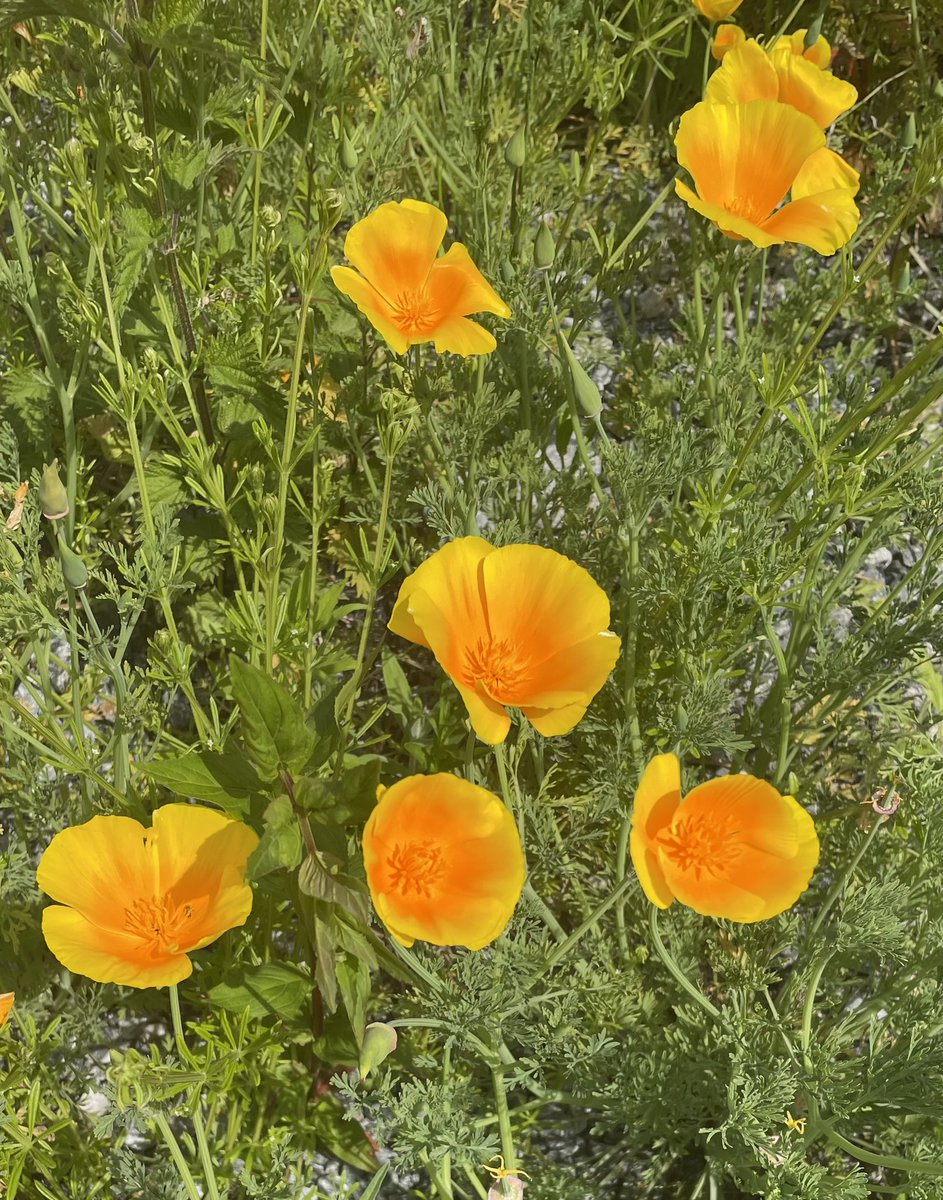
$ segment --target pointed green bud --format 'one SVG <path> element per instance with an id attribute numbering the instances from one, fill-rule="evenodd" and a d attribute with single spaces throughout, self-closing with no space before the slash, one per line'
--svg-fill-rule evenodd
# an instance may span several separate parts
<path id="1" fill-rule="evenodd" d="M 915 114 L 909 113 L 905 124 L 901 140 L 902 149 L 908 150 L 914 147 L 917 141 L 917 130 Z"/>
<path id="2" fill-rule="evenodd" d="M 821 13 L 811 24 L 806 33 L 804 41 L 804 46 L 806 50 L 810 49 L 816 44 L 822 33 L 823 17 Z"/>
<path id="3" fill-rule="evenodd" d="M 354 146 L 346 132 L 343 132 L 341 137 L 340 152 L 340 160 L 341 164 L 346 171 L 351 172 L 355 171 L 358 165 L 359 157 Z"/>
<path id="4" fill-rule="evenodd" d="M 500 269 L 502 277 L 505 283 L 510 283 L 514 280 L 516 273 L 513 263 L 506 259 L 502 261 Z"/>
<path id="5" fill-rule="evenodd" d="M 576 397 L 586 417 L 595 418 L 601 413 L 603 405 L 600 391 L 597 386 L 577 360 L 565 338 L 562 338 L 562 343 L 572 379 Z"/>
<path id="6" fill-rule="evenodd" d="M 397 1037 L 395 1029 L 388 1024 L 375 1022 L 366 1024 L 359 1062 L 360 1075 L 363 1080 L 396 1049 Z"/>
<path id="7" fill-rule="evenodd" d="M 481 533 L 478 523 L 477 514 L 477 510 L 471 507 L 466 514 L 465 527 L 466 536 L 472 536 L 479 537 Z"/>
<path id="8" fill-rule="evenodd" d="M 517 170 L 522 168 L 526 160 L 526 143 L 523 129 L 518 129 L 506 143 L 504 155 L 507 166 Z"/>
<path id="9" fill-rule="evenodd" d="M 555 243 L 549 228 L 545 221 L 542 221 L 534 243 L 534 265 L 537 270 L 544 270 L 549 268 L 553 263 L 555 256 Z"/>
<path id="10" fill-rule="evenodd" d="M 58 460 L 54 459 L 52 463 L 44 467 L 38 490 L 41 510 L 46 519 L 57 520 L 65 518 L 70 513 L 70 506 L 67 492 L 59 477 L 57 468 Z"/>
<path id="11" fill-rule="evenodd" d="M 84 588 L 88 582 L 89 574 L 87 568 L 81 559 L 67 544 L 61 535 L 58 539 L 58 547 L 60 563 L 65 581 L 72 588 L 76 590 Z"/>

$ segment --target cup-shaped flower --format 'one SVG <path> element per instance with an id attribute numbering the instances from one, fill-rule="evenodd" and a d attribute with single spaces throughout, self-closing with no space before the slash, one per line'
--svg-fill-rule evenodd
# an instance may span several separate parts
<path id="1" fill-rule="evenodd" d="M 461 945 L 477 951 L 497 938 L 506 926 L 519 899 L 525 881 L 525 862 L 515 820 L 499 796 L 451 774 L 410 776 L 378 792 L 378 802 L 366 824 L 363 836 L 363 853 L 369 889 L 377 913 L 395 939 L 408 948 L 417 938 L 438 945 Z"/>
<path id="2" fill-rule="evenodd" d="M 608 677 L 618 656 L 621 640 L 609 630 L 610 608 L 607 596 L 584 568 L 553 550 L 521 543 L 497 549 L 478 536 L 454 540 L 429 557 L 402 585 L 388 628 L 411 642 L 430 648 L 461 694 L 474 730 L 483 741 L 494 744 L 504 741 L 511 724 L 507 706 L 518 708 L 545 737 L 565 734 L 575 726 Z"/>
<path id="3" fill-rule="evenodd" d="M 491 333 L 468 318 L 470 314 L 487 311 L 507 319 L 512 313 L 474 264 L 465 245 L 455 242 L 443 256 L 436 258 L 448 225 L 446 215 L 433 205 L 416 199 L 385 203 L 352 226 L 345 239 L 344 253 L 355 269 L 338 265 L 330 270 L 336 287 L 351 299 L 397 354 L 404 354 L 410 345 L 433 341 L 438 352 L 451 352 L 464 356 L 493 352 L 497 344 Z"/>
<path id="4" fill-rule="evenodd" d="M 697 786 L 682 799 L 679 761 L 673 753 L 656 756 L 645 769 L 635 796 L 629 849 L 642 887 L 652 904 L 665 909 L 677 900 L 701 914 L 746 923 L 772 918 L 791 907 L 808 886 L 819 857 L 819 842 L 812 817 L 790 796 L 783 796 L 770 784 L 745 773 L 715 778 Z"/>
<path id="5" fill-rule="evenodd" d="M 0 994 L 0 1027 L 2 1027 L 6 1022 L 12 1009 L 15 997 L 13 992 Z"/>
<path id="6" fill-rule="evenodd" d="M 692 208 L 709 218 L 724 234 L 762 247 L 788 242 L 803 244 L 827 256 L 849 242 L 857 227 L 860 215 L 854 201 L 859 182 L 858 173 L 825 145 L 825 135 L 815 122 L 792 106 L 768 99 L 732 104 L 699 103 L 682 116 L 675 142 L 679 163 L 691 173 L 697 190 L 676 179 L 676 193 Z M 791 202 L 778 206 L 791 191 Z"/>
<path id="7" fill-rule="evenodd" d="M 260 840 L 247 825 L 206 807 L 186 804 L 168 804 L 155 810 L 150 829 L 131 818 L 116 815 L 98 816 L 83 824 L 64 829 L 55 836 L 43 854 L 37 870 L 37 883 L 56 903 L 43 911 L 43 933 L 50 951 L 69 970 L 97 981 L 139 988 L 171 986 L 190 976 L 193 967 L 187 953 L 207 946 L 227 930 L 243 924 L 251 910 L 253 894 L 244 877 L 247 859 Z"/>
<path id="8" fill-rule="evenodd" d="M 693 0 L 696 7 L 703 15 L 714 21 L 726 20 L 739 8 L 743 0 Z"/>
<path id="9" fill-rule="evenodd" d="M 838 78 L 801 54 L 794 53 L 790 39 L 779 39 L 768 54 L 755 39 L 748 39 L 726 53 L 720 66 L 709 79 L 704 100 L 717 104 L 737 104 L 757 100 L 779 101 L 790 105 L 811 118 L 823 130 L 856 103 L 858 93 L 852 84 Z"/>

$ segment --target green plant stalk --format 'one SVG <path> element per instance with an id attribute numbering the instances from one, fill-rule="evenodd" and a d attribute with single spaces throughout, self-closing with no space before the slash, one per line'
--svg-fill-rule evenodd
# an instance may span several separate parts
<path id="1" fill-rule="evenodd" d="M 190 1091 L 189 1103 L 201 1161 L 207 1185 L 210 1200 L 220 1200 L 220 1195 L 206 1135 L 202 1112 L 202 1085 L 196 1084 Z M 172 1019 L 177 1050 L 183 1060 L 192 1065 L 197 1065 L 195 1060 L 187 1048 L 183 1028 L 178 989 L 176 984 L 169 987 Z"/>
<path id="2" fill-rule="evenodd" d="M 879 828 L 887 822 L 887 816 L 878 815 L 871 828 L 863 839 L 858 849 L 831 888 L 822 904 L 818 914 L 810 929 L 806 939 L 809 944 L 813 941 L 831 909 L 840 897 L 875 837 Z M 889 801 L 896 795 L 896 787 L 891 787 Z"/>
<path id="3" fill-rule="evenodd" d="M 201 1196 L 195 1181 L 167 1119 L 163 1113 L 157 1113 L 154 1118 L 155 1122 L 163 1137 L 175 1166 L 187 1192 L 189 1200 L 201 1200 Z"/>
<path id="4" fill-rule="evenodd" d="M 256 150 L 253 191 L 252 228 L 251 234 L 250 257 L 251 264 L 255 266 L 258 256 L 262 160 L 262 153 L 265 119 L 264 105 L 265 99 L 264 85 L 260 82 L 256 95 L 255 106 L 255 126 Z M 260 57 L 264 62 L 267 58 L 268 46 L 268 22 L 269 0 L 261 0 L 260 35 Z"/>
<path id="5" fill-rule="evenodd" d="M 500 1138 L 505 1167 L 512 1172 L 516 1172 L 518 1167 L 513 1135 L 508 1107 L 503 1069 L 496 1067 L 492 1067 L 491 1072 L 495 1104 L 495 1110 L 497 1118 Z"/>
<path id="6" fill-rule="evenodd" d="M 833 955 L 831 952 L 825 954 L 816 966 L 808 983 L 803 1007 L 800 1039 L 804 1068 L 807 1074 L 811 1074 L 813 1070 L 813 1065 L 810 1053 L 812 1037 L 812 1023 L 814 1015 L 815 999 L 817 991 L 821 978 Z"/>
<path id="7" fill-rule="evenodd" d="M 652 904 L 650 908 L 649 923 L 650 932 L 655 949 L 658 956 L 678 983 L 705 1012 L 709 1013 L 713 1020 L 720 1019 L 721 1014 L 710 1002 L 700 989 L 695 986 L 686 976 L 663 942 L 658 925 L 658 908 Z"/>

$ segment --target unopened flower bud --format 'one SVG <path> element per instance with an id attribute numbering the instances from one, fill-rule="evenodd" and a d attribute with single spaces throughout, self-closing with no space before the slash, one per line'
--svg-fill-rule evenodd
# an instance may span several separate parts
<path id="1" fill-rule="evenodd" d="M 504 155 L 507 165 L 514 169 L 520 169 L 526 161 L 526 143 L 523 129 L 518 129 L 506 143 Z"/>
<path id="2" fill-rule="evenodd" d="M 555 256 L 555 243 L 549 228 L 545 221 L 542 221 L 535 240 L 534 249 L 534 265 L 537 270 L 546 270 L 553 264 Z"/>
<path id="3" fill-rule="evenodd" d="M 374 1022 L 366 1025 L 359 1063 L 360 1076 L 363 1080 L 395 1050 L 397 1043 L 397 1037 L 396 1030 L 389 1024 Z"/>
<path id="4" fill-rule="evenodd" d="M 87 568 L 81 558 L 67 544 L 61 536 L 58 540 L 58 546 L 60 562 L 64 579 L 71 588 L 79 590 L 85 587 L 88 581 L 89 574 Z"/>
<path id="5" fill-rule="evenodd" d="M 804 45 L 806 50 L 810 49 L 815 46 L 821 36 L 823 20 L 821 13 L 810 25 L 806 32 Z"/>
<path id="6" fill-rule="evenodd" d="M 914 147 L 917 141 L 917 131 L 915 114 L 909 113 L 905 124 L 901 140 L 901 146 L 903 150 L 908 150 Z"/>
<path id="7" fill-rule="evenodd" d="M 346 132 L 341 135 L 340 154 L 340 160 L 341 164 L 346 171 L 352 172 L 356 170 L 359 161 L 359 157 L 354 146 Z"/>
<path id="8" fill-rule="evenodd" d="M 466 514 L 465 527 L 466 536 L 480 536 L 480 529 L 478 523 L 478 517 L 476 509 L 470 508 Z"/>
<path id="9" fill-rule="evenodd" d="M 41 510 L 46 519 L 59 520 L 68 516 L 70 509 L 68 494 L 58 474 L 58 460 L 54 459 L 52 463 L 44 467 L 38 490 Z"/>
<path id="10" fill-rule="evenodd" d="M 598 416 L 603 409 L 601 394 L 597 386 L 577 360 L 565 338 L 561 338 L 562 344 L 572 378 L 574 390 L 580 406 L 587 417 L 594 418 Z"/>
<path id="11" fill-rule="evenodd" d="M 728 51 L 746 42 L 745 32 L 738 26 L 734 24 L 723 24 L 718 27 L 711 45 L 711 53 L 715 60 L 722 61 Z"/>

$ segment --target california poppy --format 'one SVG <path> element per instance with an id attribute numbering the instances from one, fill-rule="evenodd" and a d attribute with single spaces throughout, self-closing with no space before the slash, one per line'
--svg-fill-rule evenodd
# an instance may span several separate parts
<path id="1" fill-rule="evenodd" d="M 7 1020 L 12 1009 L 15 997 L 15 993 L 12 992 L 0 994 L 0 1028 L 4 1025 Z"/>
<path id="2" fill-rule="evenodd" d="M 734 24 L 724 24 L 719 26 L 712 41 L 711 48 L 711 54 L 717 60 L 721 62 L 729 51 L 744 43 L 746 39 L 746 34 L 740 27 Z"/>
<path id="3" fill-rule="evenodd" d="M 356 270 L 341 265 L 331 268 L 331 277 L 336 286 L 355 303 L 396 353 L 404 354 L 410 345 L 433 342 L 436 350 L 465 356 L 493 352 L 497 344 L 491 333 L 467 317 L 471 314 L 486 311 L 507 318 L 512 313 L 473 263 L 466 247 L 456 241 L 442 257 L 436 257 L 448 226 L 445 214 L 433 205 L 416 199 L 385 203 L 350 228 L 345 240 L 344 252 Z"/>
<path id="4" fill-rule="evenodd" d="M 823 130 L 857 102 L 857 89 L 794 50 L 791 39 L 779 39 L 773 45 L 769 53 L 753 38 L 731 48 L 724 56 L 721 65 L 708 80 L 704 100 L 717 104 L 738 104 L 756 100 L 779 101 L 789 105 L 808 116 Z"/>
<path id="5" fill-rule="evenodd" d="M 743 0 L 694 0 L 694 4 L 703 15 L 714 21 L 726 20 L 739 8 Z"/>
<path id="6" fill-rule="evenodd" d="M 783 796 L 770 784 L 747 774 L 717 777 L 699 785 L 682 798 L 679 759 L 673 754 L 656 755 L 645 770 L 635 796 L 630 839 L 631 856 L 641 885 L 651 903 L 666 909 L 676 899 L 701 914 L 746 923 L 772 918 L 792 906 L 807 887 L 819 857 L 819 842 L 812 817 L 790 796 Z"/>
<path id="7" fill-rule="evenodd" d="M 545 737 L 565 734 L 575 726 L 608 677 L 618 656 L 621 640 L 609 630 L 610 610 L 608 597 L 584 568 L 553 550 L 521 543 L 497 549 L 477 536 L 454 540 L 429 557 L 402 585 L 388 628 L 416 644 L 428 647 L 459 690 L 477 735 L 493 745 L 504 741 L 511 724 L 506 706 L 517 707 Z"/>
<path id="8" fill-rule="evenodd" d="M 193 971 L 188 952 L 207 946 L 227 930 L 243 924 L 252 908 L 253 893 L 244 876 L 247 859 L 260 841 L 247 825 L 204 806 L 171 803 L 155 810 L 150 829 L 125 816 L 97 816 L 82 825 L 66 828 L 55 836 L 40 860 L 36 881 L 57 903 L 43 911 L 43 933 L 49 949 L 67 969 L 95 980 L 140 988 L 170 986 L 188 977 Z"/>
<path id="9" fill-rule="evenodd" d="M 689 206 L 710 219 L 728 236 L 762 246 L 792 242 L 806 245 L 826 256 L 848 243 L 858 225 L 860 215 L 853 199 L 859 184 L 858 173 L 825 145 L 825 135 L 813 119 L 789 104 L 768 100 L 754 100 L 744 103 L 728 104 L 701 102 L 683 114 L 675 141 L 679 163 L 692 175 L 697 191 L 676 179 L 676 192 Z M 778 206 L 791 191 L 791 202 Z"/>
<path id="10" fill-rule="evenodd" d="M 515 820 L 499 796 L 451 774 L 414 775 L 378 792 L 378 802 L 363 831 L 363 851 L 369 889 L 377 913 L 395 939 L 408 948 L 417 938 L 438 945 L 462 945 L 475 951 L 492 942 L 505 928 L 520 897 L 525 878 L 524 857 Z"/>
<path id="11" fill-rule="evenodd" d="M 806 59 L 823 71 L 830 67 L 832 59 L 832 49 L 826 38 L 820 34 L 811 46 L 806 46 L 807 29 L 801 28 L 788 35 L 776 40 L 770 48 L 771 53 L 787 52 Z"/>

